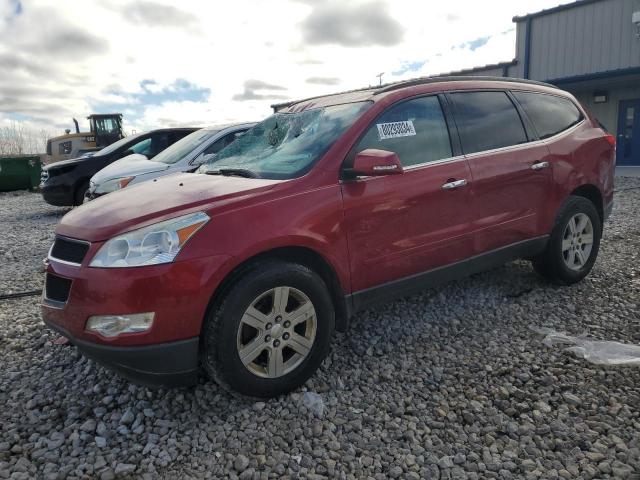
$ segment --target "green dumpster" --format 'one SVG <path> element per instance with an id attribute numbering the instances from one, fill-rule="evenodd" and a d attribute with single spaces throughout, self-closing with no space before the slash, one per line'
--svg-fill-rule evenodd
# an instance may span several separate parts
<path id="1" fill-rule="evenodd" d="M 39 155 L 24 155 L 22 156 L 0 157 L 0 191 L 10 191 L 24 189 L 34 189 L 38 187 L 40 181 L 41 167 L 41 161 Z"/>

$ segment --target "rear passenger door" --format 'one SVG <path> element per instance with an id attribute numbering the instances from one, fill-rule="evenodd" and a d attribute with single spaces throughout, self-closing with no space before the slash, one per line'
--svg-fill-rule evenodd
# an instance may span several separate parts
<path id="1" fill-rule="evenodd" d="M 504 91 L 469 91 L 448 94 L 459 133 L 462 149 L 469 164 L 473 181 L 471 190 L 473 210 L 473 248 L 475 254 L 482 253 L 548 233 L 545 229 L 542 215 L 547 204 L 547 197 L 552 193 L 552 180 L 548 149 L 543 142 L 535 142 L 535 135 L 527 118 L 519 112 L 510 94 Z"/>
<path id="2" fill-rule="evenodd" d="M 346 226 L 348 234 L 353 290 L 357 292 L 455 262 L 468 257 L 471 253 L 468 235 L 472 216 L 469 200 L 470 184 L 470 173 L 466 160 L 452 149 L 447 123 L 438 97 L 434 95 L 402 101 L 388 108 L 370 125 L 346 159 L 344 167 L 350 168 L 356 153 L 370 148 L 396 152 L 404 168 L 403 174 L 343 180 L 342 187 Z M 408 135 L 382 135 L 385 125 L 394 122 L 412 122 L 414 132 Z M 442 187 L 453 182 L 459 182 L 458 188 Z"/>

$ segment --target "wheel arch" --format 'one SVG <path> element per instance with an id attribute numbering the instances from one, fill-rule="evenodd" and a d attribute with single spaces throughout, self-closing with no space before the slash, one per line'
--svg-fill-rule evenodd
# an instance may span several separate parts
<path id="1" fill-rule="evenodd" d="M 569 195 L 575 196 L 579 196 L 587 199 L 593 203 L 599 215 L 601 225 L 603 225 L 605 220 L 604 215 L 604 202 L 602 194 L 600 190 L 595 185 L 591 184 L 583 184 L 572 191 Z"/>
<path id="2" fill-rule="evenodd" d="M 217 306 L 233 283 L 237 279 L 247 271 L 268 260 L 281 260 L 303 265 L 317 273 L 324 281 L 329 291 L 336 312 L 336 330 L 343 332 L 347 329 L 351 309 L 337 273 L 329 261 L 317 251 L 305 246 L 285 246 L 270 249 L 253 255 L 234 267 L 225 276 L 214 291 L 208 306 L 205 317 Z"/>

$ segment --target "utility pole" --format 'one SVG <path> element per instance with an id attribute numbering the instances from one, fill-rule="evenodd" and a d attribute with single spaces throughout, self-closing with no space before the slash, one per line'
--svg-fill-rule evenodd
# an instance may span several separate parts
<path id="1" fill-rule="evenodd" d="M 379 78 L 379 86 L 383 85 L 382 84 L 382 76 L 383 76 L 385 72 L 381 72 L 381 73 L 375 76 L 378 78 Z"/>

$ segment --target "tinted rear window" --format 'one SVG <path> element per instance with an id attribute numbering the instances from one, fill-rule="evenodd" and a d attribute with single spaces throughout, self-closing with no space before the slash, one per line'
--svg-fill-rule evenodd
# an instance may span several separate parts
<path id="1" fill-rule="evenodd" d="M 533 124 L 537 131 L 540 138 L 547 138 L 563 131 L 582 121 L 582 114 L 571 100 L 553 95 L 539 93 L 525 92 L 512 92 Z"/>
<path id="2" fill-rule="evenodd" d="M 519 144 L 527 142 L 527 137 L 520 117 L 513 103 L 505 92 L 462 92 L 449 94 L 454 107 L 456 122 L 458 126 L 464 153 L 468 154 L 476 152 L 490 150 Z"/>

